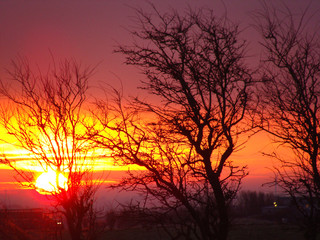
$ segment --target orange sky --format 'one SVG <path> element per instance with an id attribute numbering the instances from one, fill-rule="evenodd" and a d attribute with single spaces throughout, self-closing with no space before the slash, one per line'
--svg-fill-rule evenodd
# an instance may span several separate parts
<path id="1" fill-rule="evenodd" d="M 112 1 L 90 0 L 67 1 L 19 0 L 12 0 L 8 1 L 0 1 L 0 78 L 6 78 L 5 68 L 10 68 L 10 61 L 18 56 L 26 57 L 33 63 L 37 64 L 41 70 L 51 61 L 50 51 L 56 59 L 65 58 L 72 58 L 86 65 L 97 66 L 96 74 L 92 78 L 92 93 L 96 93 L 100 85 L 111 84 L 118 89 L 122 84 L 125 95 L 139 95 L 144 94 L 136 88 L 143 77 L 135 67 L 123 65 L 124 58 L 120 55 L 112 53 L 117 43 L 128 44 L 132 41 L 127 30 L 133 28 L 134 7 L 140 7 L 146 10 L 150 8 L 146 0 L 124 0 Z M 260 53 L 258 46 L 258 36 L 249 24 L 253 24 L 251 17 L 252 12 L 259 7 L 259 1 L 255 0 L 177 0 L 173 1 L 169 0 L 158 1 L 154 0 L 148 1 L 154 3 L 161 12 L 173 8 L 183 11 L 188 5 L 192 7 L 205 7 L 213 9 L 217 15 L 226 14 L 234 22 L 240 24 L 240 28 L 244 30 L 242 34 L 249 42 L 248 50 L 250 64 L 258 64 Z M 269 168 L 273 166 L 273 161 L 262 156 L 261 151 L 273 151 L 275 147 L 265 134 L 259 134 L 250 140 L 245 149 L 233 155 L 233 159 L 241 165 L 247 165 L 250 175 L 245 179 L 243 188 L 256 189 L 273 176 Z M 0 192 L 15 189 L 12 171 L 0 165 Z M 307 6 L 306 1 L 296 0 L 283 0 L 287 5 L 299 12 Z M 310 9 L 320 11 L 320 1 L 310 1 Z M 0 144 L 0 151 L 8 152 L 8 147 Z M 112 173 L 109 177 L 116 179 L 120 175 Z M 320 13 L 316 17 L 315 22 L 320 22 Z M 279 4 L 279 0 L 271 0 L 275 4 Z"/>

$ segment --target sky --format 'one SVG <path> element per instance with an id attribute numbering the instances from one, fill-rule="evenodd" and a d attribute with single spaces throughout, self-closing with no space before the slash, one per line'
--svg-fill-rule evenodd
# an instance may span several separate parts
<path id="1" fill-rule="evenodd" d="M 20 56 L 28 58 L 30 62 L 45 70 L 53 55 L 54 59 L 72 58 L 86 66 L 97 66 L 91 84 L 93 89 L 98 89 L 100 85 L 109 84 L 117 88 L 123 87 L 125 95 L 139 95 L 143 94 L 138 88 L 140 80 L 144 78 L 135 67 L 125 65 L 123 55 L 113 53 L 115 47 L 121 44 L 131 44 L 131 37 L 128 31 L 134 27 L 133 18 L 135 14 L 135 8 L 141 8 L 148 12 L 151 2 L 162 12 L 173 10 L 184 11 L 187 7 L 196 8 L 210 8 L 219 16 L 226 14 L 229 19 L 240 26 L 243 31 L 241 36 L 248 41 L 248 48 L 249 62 L 253 65 L 258 64 L 261 54 L 259 47 L 259 36 L 252 26 L 254 23 L 252 15 L 257 9 L 261 8 L 262 1 L 254 0 L 166 0 L 159 1 L 153 0 L 69 0 L 65 1 L 33 0 L 24 1 L 20 0 L 0 0 L 0 78 L 7 78 L 6 69 L 10 69 L 10 62 Z M 262 183 L 269 181 L 273 175 L 270 169 L 275 162 L 262 156 L 263 151 L 273 151 L 276 147 L 269 138 L 263 134 L 259 134 L 251 139 L 245 149 L 232 155 L 239 165 L 248 165 L 249 175 L 244 182 L 243 189 L 259 189 Z M 313 23 L 320 22 L 320 1 L 287 0 L 283 1 L 274 0 L 270 1 L 275 7 L 285 4 L 292 9 L 295 14 L 308 7 L 314 15 L 310 26 L 314 28 L 319 27 Z M 0 165 L 0 201 L 5 201 L 11 197 L 16 199 L 22 191 L 13 186 L 12 172 Z M 5 147 L 0 145 L 0 151 L 6 151 Z M 35 201 L 30 194 L 28 198 L 31 202 Z"/>

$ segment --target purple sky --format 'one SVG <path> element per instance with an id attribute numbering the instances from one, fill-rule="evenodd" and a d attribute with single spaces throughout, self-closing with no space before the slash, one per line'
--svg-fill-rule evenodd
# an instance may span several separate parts
<path id="1" fill-rule="evenodd" d="M 10 61 L 20 55 L 27 58 L 41 66 L 46 66 L 50 57 L 50 50 L 56 59 L 65 58 L 74 58 L 86 65 L 94 65 L 99 64 L 96 74 L 94 78 L 96 82 L 108 82 L 118 87 L 120 78 L 128 90 L 135 89 L 138 83 L 137 79 L 142 77 L 137 75 L 137 70 L 123 64 L 123 57 L 118 54 L 113 54 L 114 47 L 119 43 L 130 43 L 130 36 L 125 28 L 129 29 L 133 26 L 132 19 L 135 7 L 140 7 L 146 10 L 150 8 L 149 2 L 153 3 L 163 12 L 173 8 L 183 11 L 189 6 L 193 8 L 203 7 L 213 9 L 216 14 L 220 15 L 227 12 L 227 16 L 245 30 L 244 34 L 250 43 L 249 48 L 250 54 L 255 56 L 259 54 L 256 48 L 257 44 L 257 36 L 249 25 L 253 23 L 251 16 L 252 12 L 260 7 L 262 1 L 256 0 L 166 0 L 159 1 L 155 0 L 148 1 L 144 0 L 82 0 L 54 1 L 32 0 L 25 1 L 19 0 L 12 0 L 8 1 L 0 1 L 0 76 L 3 76 L 3 69 L 10 66 Z M 283 2 L 296 11 L 300 11 L 308 5 L 308 1 L 296 0 L 287 0 Z M 311 10 L 320 9 L 320 1 L 311 1 Z M 279 0 L 272 0 L 273 4 L 279 4 Z"/>

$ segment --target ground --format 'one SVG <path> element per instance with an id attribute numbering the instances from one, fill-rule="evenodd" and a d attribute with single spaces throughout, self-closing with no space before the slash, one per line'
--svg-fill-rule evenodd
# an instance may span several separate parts
<path id="1" fill-rule="evenodd" d="M 303 233 L 299 227 L 293 225 L 287 224 L 279 224 L 266 222 L 262 223 L 260 222 L 257 224 L 249 224 L 247 223 L 234 225 L 231 231 L 229 236 L 229 240 L 288 240 L 286 239 L 295 240 L 299 240 L 303 239 Z M 110 231 L 103 234 L 100 239 L 117 240 L 165 240 L 169 239 L 164 233 L 159 231 L 155 229 L 149 229 L 149 230 L 138 228 L 131 228 L 133 229 L 116 230 Z"/>

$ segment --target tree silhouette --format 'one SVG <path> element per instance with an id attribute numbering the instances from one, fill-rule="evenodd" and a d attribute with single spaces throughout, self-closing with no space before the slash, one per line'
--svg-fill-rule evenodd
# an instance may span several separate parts
<path id="1" fill-rule="evenodd" d="M 280 161 L 282 167 L 276 168 L 277 179 L 276 183 L 290 195 L 305 218 L 306 234 L 306 239 L 316 239 L 319 224 L 320 190 L 319 159 L 320 130 L 319 126 L 320 112 L 319 104 L 320 96 L 320 62 L 319 35 L 308 32 L 307 11 L 299 19 L 287 9 L 281 12 L 266 5 L 264 10 L 256 15 L 260 20 L 259 28 L 264 40 L 262 44 L 265 50 L 264 69 L 261 108 L 261 124 L 263 129 L 275 136 L 275 141 L 290 149 L 294 157 L 284 159 L 279 153 L 269 154 Z"/>
<path id="2" fill-rule="evenodd" d="M 186 239 L 227 239 L 229 228 L 228 206 L 238 190 L 242 178 L 246 175 L 245 168 L 234 165 L 230 155 L 245 141 L 237 141 L 250 130 L 250 125 L 244 122 L 250 96 L 249 88 L 252 83 L 251 73 L 243 64 L 245 43 L 238 40 L 238 28 L 230 23 L 224 18 L 216 18 L 211 11 L 190 11 L 183 16 L 176 12 L 160 14 L 155 7 L 152 15 L 137 9 L 138 30 L 131 32 L 135 40 L 132 46 L 121 46 L 115 51 L 125 54 L 126 64 L 138 66 L 146 77 L 142 87 L 162 103 L 151 104 L 136 97 L 129 109 L 123 100 L 120 92 L 116 93 L 116 105 L 99 101 L 98 106 L 101 112 L 100 118 L 102 129 L 91 134 L 100 146 L 113 150 L 112 154 L 118 164 L 136 164 L 146 169 L 141 171 L 131 171 L 121 184 L 123 188 L 144 192 L 145 200 L 141 207 L 152 205 L 159 208 L 162 213 L 172 216 L 171 226 L 178 226 L 174 231 L 167 231 L 171 234 L 176 233 Z M 111 112 L 117 112 L 113 119 L 105 117 Z M 108 128 L 103 133 L 103 127 Z"/>
<path id="3" fill-rule="evenodd" d="M 268 206 L 272 206 L 276 200 L 277 196 L 273 195 L 273 194 L 261 192 L 251 191 L 242 191 L 238 194 L 237 198 L 236 205 L 235 204 L 236 209 L 235 211 L 242 216 L 248 216 L 257 215 L 261 214 L 262 210 L 262 208 Z"/>
<path id="4" fill-rule="evenodd" d="M 84 140 L 85 130 L 83 125 L 88 123 L 88 118 L 84 113 L 84 106 L 88 84 L 88 80 L 92 73 L 92 69 L 82 69 L 75 61 L 66 60 L 57 65 L 54 63 L 52 68 L 46 73 L 33 71 L 28 61 L 21 58 L 17 61 L 13 61 L 12 69 L 8 71 L 11 79 L 1 81 L 0 93 L 2 98 L 0 121 L 1 126 L 6 130 L 7 135 L 2 136 L 2 140 L 19 148 L 27 150 L 32 160 L 36 161 L 38 165 L 42 167 L 43 171 L 52 170 L 56 172 L 57 190 L 51 193 L 57 210 L 62 212 L 65 216 L 70 234 L 73 240 L 83 239 L 82 227 L 84 220 L 88 221 L 89 213 L 93 212 L 94 195 L 98 185 L 94 184 L 91 173 L 91 166 L 89 152 L 91 148 L 88 140 Z M 2 161 L 14 169 L 22 181 L 27 182 L 28 186 L 35 189 L 35 173 L 18 167 L 17 162 L 4 155 Z M 67 188 L 59 185 L 58 173 L 63 173 L 67 179 Z"/>

